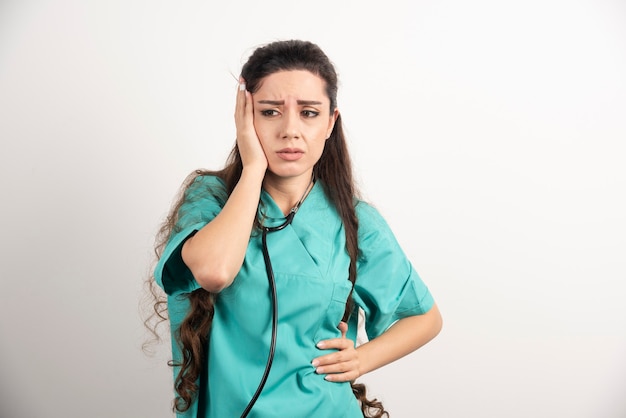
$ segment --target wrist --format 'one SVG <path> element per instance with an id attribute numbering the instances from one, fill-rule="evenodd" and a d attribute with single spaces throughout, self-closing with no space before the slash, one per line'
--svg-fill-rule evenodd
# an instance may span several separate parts
<path id="1" fill-rule="evenodd" d="M 355 348 L 359 358 L 357 370 L 359 377 L 360 377 L 364 375 L 370 371 L 367 368 L 367 349 L 363 350 L 363 345 L 365 344 L 363 344 Z M 364 343 L 367 344 L 369 343 Z"/>
<path id="2" fill-rule="evenodd" d="M 261 179 L 264 178 L 267 169 L 267 165 L 260 162 L 259 163 L 249 164 L 243 166 L 242 172 L 242 176 L 246 175 L 251 176 L 256 178 L 260 177 Z"/>
<path id="3" fill-rule="evenodd" d="M 247 182 L 253 183 L 260 188 L 266 173 L 267 167 L 261 164 L 252 164 L 243 167 L 242 173 L 239 181 L 249 183 Z"/>

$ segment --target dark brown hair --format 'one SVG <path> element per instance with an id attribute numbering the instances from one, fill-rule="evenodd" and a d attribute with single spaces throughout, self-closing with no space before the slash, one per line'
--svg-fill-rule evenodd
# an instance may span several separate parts
<path id="1" fill-rule="evenodd" d="M 339 115 L 321 156 L 313 169 L 314 176 L 323 185 L 325 193 L 336 208 L 345 229 L 346 249 L 350 259 L 348 278 L 354 284 L 357 278 L 356 264 L 359 252 L 358 243 L 358 221 L 355 209 L 357 194 L 352 172 L 352 167 L 343 130 L 341 116 Z M 242 68 L 241 74 L 249 91 L 255 93 L 265 77 L 280 71 L 305 70 L 324 79 L 331 113 L 337 108 L 338 82 L 335 68 L 323 51 L 311 42 L 296 40 L 274 42 L 256 49 Z M 175 379 L 176 397 L 174 407 L 177 411 L 184 412 L 190 407 L 198 392 L 197 382 L 203 369 L 207 367 L 204 357 L 209 342 L 208 338 L 213 316 L 213 295 L 204 289 L 199 289 L 187 295 L 190 302 L 190 311 L 174 335 L 181 349 L 182 357 L 180 363 L 169 362 L 173 366 L 179 366 L 180 370 Z M 240 178 L 243 166 L 239 150 L 235 144 L 223 169 L 217 171 L 197 170 L 190 174 L 182 185 L 181 192 L 156 237 L 155 250 L 157 260 L 161 256 L 163 249 L 179 218 L 179 210 L 185 197 L 185 191 L 199 175 L 216 175 L 224 181 L 226 188 L 223 199 L 230 195 Z M 365 385 L 352 383 L 353 392 L 360 402 L 364 417 L 389 417 L 380 401 L 367 399 Z M 152 277 L 148 287 L 156 300 L 153 305 L 153 316 L 159 321 L 166 319 L 166 300 L 159 294 Z M 346 302 L 345 321 L 350 316 L 353 305 L 351 294 Z M 207 193 L 215 194 L 220 192 L 207 189 Z"/>

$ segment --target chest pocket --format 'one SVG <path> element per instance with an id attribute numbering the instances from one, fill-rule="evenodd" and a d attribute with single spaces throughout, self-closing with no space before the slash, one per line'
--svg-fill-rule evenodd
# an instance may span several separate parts
<path id="1" fill-rule="evenodd" d="M 346 307 L 346 302 L 352 288 L 352 283 L 346 279 L 339 281 L 334 281 L 332 295 L 326 308 L 322 313 L 322 318 L 318 329 L 314 338 L 316 342 L 324 339 L 337 338 L 341 336 L 341 334 L 338 329 L 338 325 L 343 317 Z"/>

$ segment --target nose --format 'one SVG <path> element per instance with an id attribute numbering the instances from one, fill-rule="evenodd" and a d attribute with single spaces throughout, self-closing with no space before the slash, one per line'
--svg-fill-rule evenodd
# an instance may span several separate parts
<path id="1" fill-rule="evenodd" d="M 283 115 L 280 136 L 283 139 L 298 139 L 301 137 L 300 126 L 299 127 L 300 121 L 298 111 L 288 110 Z"/>

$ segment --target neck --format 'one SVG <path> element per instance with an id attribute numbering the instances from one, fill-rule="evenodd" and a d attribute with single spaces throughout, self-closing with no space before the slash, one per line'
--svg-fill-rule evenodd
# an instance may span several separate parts
<path id="1" fill-rule="evenodd" d="M 293 208 L 299 205 L 309 192 L 313 185 L 313 180 L 312 175 L 307 175 L 291 178 L 277 178 L 268 172 L 263 183 L 263 188 L 267 191 L 278 206 L 285 215 L 289 213 Z"/>

